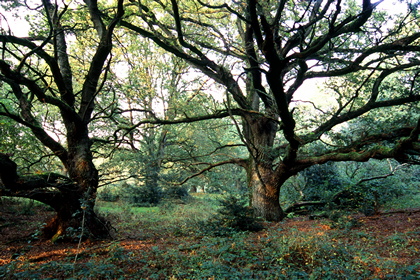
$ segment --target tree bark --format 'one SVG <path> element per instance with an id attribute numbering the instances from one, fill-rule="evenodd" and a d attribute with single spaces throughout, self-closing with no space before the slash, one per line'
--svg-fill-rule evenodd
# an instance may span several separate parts
<path id="1" fill-rule="evenodd" d="M 67 241 L 78 241 L 81 237 L 86 238 L 101 239 L 110 237 L 110 224 L 98 216 L 93 209 L 93 203 L 88 203 L 93 197 L 89 197 L 86 193 L 74 192 L 74 193 L 55 199 L 53 206 L 57 214 L 53 219 L 49 221 L 43 229 L 44 237 L 50 239 L 54 242 L 61 239 Z"/>

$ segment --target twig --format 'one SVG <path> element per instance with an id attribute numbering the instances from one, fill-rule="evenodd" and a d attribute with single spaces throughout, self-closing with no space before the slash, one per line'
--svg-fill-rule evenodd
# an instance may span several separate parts
<path id="1" fill-rule="evenodd" d="M 83 236 L 84 231 L 85 221 L 86 208 L 84 207 L 83 207 L 82 226 L 80 235 L 77 248 L 76 250 L 76 254 L 73 263 L 73 278 L 75 275 L 75 268 L 77 259 L 80 252 L 80 249 Z"/>

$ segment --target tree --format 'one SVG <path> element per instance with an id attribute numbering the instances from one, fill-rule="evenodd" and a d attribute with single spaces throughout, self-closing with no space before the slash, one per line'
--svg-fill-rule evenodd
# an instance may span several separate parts
<path id="1" fill-rule="evenodd" d="M 117 134 L 117 138 L 123 140 L 117 142 L 117 149 L 113 151 L 114 159 L 109 158 L 99 168 L 118 171 L 123 174 L 131 174 L 138 178 L 136 185 L 141 185 L 140 190 L 148 189 L 152 192 L 161 188 L 178 188 L 176 181 L 181 181 L 192 173 L 199 172 L 201 167 L 209 165 L 210 158 L 222 161 L 233 155 L 238 145 L 228 145 L 232 141 L 228 136 L 236 131 L 229 120 L 210 120 L 208 125 L 193 123 L 188 123 L 169 125 L 161 125 L 194 114 L 211 114 L 218 103 L 209 93 L 212 88 L 205 85 L 208 78 L 197 76 L 192 68 L 181 59 L 166 53 L 148 40 L 125 33 L 121 46 L 115 51 L 114 60 L 124 65 L 124 73 L 123 77 L 112 76 L 112 80 L 119 80 L 118 84 L 114 84 L 112 88 L 117 94 L 115 101 L 117 114 L 113 117 L 117 126 L 116 133 L 110 133 L 110 136 Z M 208 191 L 216 191 L 231 185 L 232 174 L 224 172 L 218 179 L 220 183 L 214 180 L 210 183 L 209 177 L 223 172 L 210 172 L 186 181 L 182 188 L 206 187 Z M 107 172 L 115 178 L 116 172 Z M 160 119 L 165 121 L 160 123 Z M 225 151 L 230 148 L 229 152 Z"/>
<path id="2" fill-rule="evenodd" d="M 381 1 L 374 3 L 366 0 L 360 5 L 353 1 L 217 1 L 156 1 L 141 2 L 129 2 L 127 9 L 131 12 L 120 22 L 126 29 L 154 41 L 158 46 L 182 59 L 225 88 L 226 92 L 226 104 L 216 114 L 178 119 L 172 122 L 193 121 L 214 118 L 230 117 L 240 127 L 241 139 L 248 149 L 249 157 L 223 162 L 239 164 L 246 169 L 255 214 L 271 221 L 280 221 L 285 215 L 279 204 L 280 188 L 287 179 L 308 167 L 333 161 L 366 161 L 371 158 L 379 159 L 394 158 L 401 162 L 412 162 L 420 150 L 418 139 L 420 128 L 420 120 L 415 116 L 407 117 L 408 122 L 398 127 L 389 126 L 375 119 L 375 127 L 381 129 L 353 135 L 344 141 L 340 140 L 340 128 L 368 114 L 377 112 L 394 113 L 390 108 L 417 108 L 420 96 L 418 92 L 420 71 L 419 65 L 420 37 L 418 15 L 414 6 L 409 6 L 405 15 L 393 16 L 380 11 Z M 331 84 L 331 91 L 323 93 L 304 86 L 310 81 L 319 78 L 326 80 Z M 333 100 L 323 107 L 321 98 Z M 307 96 L 301 97 L 304 89 Z"/>
<path id="3" fill-rule="evenodd" d="M 40 201 L 53 207 L 57 215 L 45 228 L 45 236 L 55 239 L 66 234 L 69 227 L 75 230 L 86 229 L 88 235 L 94 237 L 104 237 L 109 234 L 107 225 L 93 211 L 98 183 L 98 171 L 93 163 L 92 147 L 94 140 L 89 133 L 94 121 L 106 114 L 106 110 L 95 110 L 95 103 L 101 93 L 106 79 L 112 47 L 113 32 L 123 13 L 123 0 L 118 1 L 116 9 L 112 9 L 112 19 L 106 21 L 99 10 L 97 1 L 86 0 L 83 7 L 84 17 L 90 16 L 91 24 L 71 21 L 73 17 L 77 18 L 77 7 L 72 7 L 63 2 L 59 4 L 47 0 L 43 0 L 41 5 L 35 8 L 39 19 L 34 24 L 34 32 L 27 37 L 18 37 L 13 35 L 13 30 L 4 30 L 0 36 L 2 56 L 0 62 L 1 97 L 0 102 L 0 116 L 13 121 L 30 130 L 31 134 L 44 146 L 50 150 L 53 156 L 58 158 L 66 170 L 68 176 L 51 172 L 26 176 L 19 174 L 16 163 L 10 159 L 10 155 L 0 154 L 1 195 L 31 198 Z M 83 53 L 71 53 L 68 48 L 68 39 L 81 39 L 92 44 Z M 35 9 L 9 1 L 4 4 L 13 8 L 19 6 L 26 12 Z M 56 127 L 63 131 L 64 140 L 54 136 L 49 128 Z M 96 37 L 90 35 L 89 30 L 96 29 Z M 72 58 L 85 60 L 78 64 Z M 51 124 L 49 114 L 56 117 Z"/>

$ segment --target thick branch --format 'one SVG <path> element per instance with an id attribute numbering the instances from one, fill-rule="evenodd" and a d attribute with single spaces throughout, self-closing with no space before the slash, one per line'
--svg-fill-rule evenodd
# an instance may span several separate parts
<path id="1" fill-rule="evenodd" d="M 32 114 L 31 109 L 31 105 L 22 91 L 19 85 L 14 82 L 4 78 L 0 76 L 0 80 L 6 81 L 11 87 L 17 99 L 18 99 L 22 117 L 13 114 L 7 111 L 7 108 L 4 107 L 5 111 L 0 113 L 2 115 L 6 116 L 15 121 L 30 128 L 31 130 L 37 138 L 39 140 L 47 147 L 52 151 L 65 163 L 67 159 L 67 152 L 64 147 L 50 136 L 45 131 L 40 124 Z M 31 89 L 36 91 L 34 93 L 35 95 L 39 91 L 43 93 L 41 89 L 37 86 L 35 82 L 29 80 L 18 75 L 16 79 L 20 78 L 30 83 L 31 85 Z M 0 70 L 7 75 L 4 71 L 4 64 L 0 59 Z M 69 105 L 64 104 L 65 107 Z"/>
<path id="2" fill-rule="evenodd" d="M 64 195 L 59 190 L 70 192 L 73 190 L 75 185 L 67 177 L 54 173 L 50 173 L 38 175 L 26 176 L 19 176 L 17 172 L 17 166 L 15 162 L 11 160 L 7 154 L 0 153 L 0 195 L 30 198 L 45 203 L 54 207 L 59 205 L 54 205 L 57 201 L 56 197 Z"/>
<path id="3" fill-rule="evenodd" d="M 62 15 L 67 11 L 67 5 L 61 15 L 58 15 L 58 7 L 51 4 L 51 0 L 43 0 L 46 12 L 47 17 L 49 22 L 50 28 L 53 34 L 54 49 L 54 53 L 56 62 L 59 67 L 62 78 L 63 85 L 66 89 L 64 91 L 60 91 L 62 99 L 71 107 L 73 107 L 75 102 L 75 98 L 73 92 L 72 77 L 73 77 L 68 55 L 67 48 L 67 44 L 65 36 L 64 29 L 61 25 L 60 21 Z"/>
<path id="4" fill-rule="evenodd" d="M 16 95 L 17 86 L 21 85 L 26 86 L 31 92 L 33 94 L 37 97 L 40 102 L 45 103 L 51 104 L 58 107 L 62 112 L 65 112 L 69 119 L 76 122 L 78 118 L 73 109 L 66 103 L 57 98 L 50 95 L 45 94 L 46 90 L 40 87 L 34 80 L 27 78 L 18 72 L 12 70 L 10 65 L 3 60 L 0 60 L 0 71 L 3 76 L 0 76 L 1 80 L 9 84 L 13 89 Z"/>
<path id="5" fill-rule="evenodd" d="M 247 54 L 248 62 L 250 67 L 248 71 L 250 72 L 252 85 L 254 90 L 257 92 L 253 93 L 258 95 L 264 103 L 266 108 L 272 108 L 274 101 L 270 98 L 262 84 L 262 71 L 260 68 L 256 52 L 254 46 L 253 38 L 252 36 L 253 32 L 253 28 L 249 25 L 245 33 L 245 49 Z"/>
<path id="6" fill-rule="evenodd" d="M 339 152 L 334 152 L 328 153 L 318 156 L 309 157 L 302 159 L 296 161 L 297 165 L 308 167 L 317 164 L 322 164 L 331 161 L 349 161 L 364 162 L 370 159 L 385 159 L 392 158 L 397 160 L 401 162 L 410 162 L 410 159 L 406 153 L 411 152 L 404 148 L 405 141 L 403 140 L 393 148 L 390 148 L 385 146 L 379 145 L 375 145 L 374 147 L 359 151 Z M 414 152 L 420 153 L 420 147 L 416 146 Z"/>
<path id="7" fill-rule="evenodd" d="M 370 56 L 374 54 L 385 53 L 392 51 L 413 52 L 420 52 L 420 46 L 408 45 L 413 42 L 420 37 L 420 31 L 408 37 L 404 41 L 398 40 L 392 43 L 386 44 L 381 45 L 372 47 L 363 51 L 357 50 L 336 50 L 337 53 L 346 54 L 350 53 L 351 54 L 356 52 L 361 54 L 352 61 L 344 61 L 348 65 L 342 68 L 331 70 L 315 72 L 308 72 L 305 76 L 305 78 L 311 78 L 334 77 L 341 76 L 361 70 L 370 68 L 362 65 L 362 62 Z M 330 60 L 331 54 L 326 54 Z"/>
<path id="8" fill-rule="evenodd" d="M 87 76 L 83 84 L 81 104 L 80 106 L 79 115 L 83 120 L 85 124 L 89 123 L 94 107 L 94 100 L 97 93 L 97 88 L 102 72 L 104 66 L 112 49 L 112 40 L 113 32 L 117 24 L 121 19 L 124 13 L 123 6 L 123 0 L 118 1 L 117 13 L 109 25 L 106 27 L 102 21 L 101 14 L 97 6 L 97 0 L 85 0 L 88 5 L 91 16 L 91 19 L 97 29 L 100 41 L 95 53 L 91 61 Z"/>
<path id="9" fill-rule="evenodd" d="M 212 5 L 205 3 L 200 0 L 197 0 L 197 2 L 201 4 L 203 6 L 213 9 L 221 9 L 225 8 L 231 13 L 235 15 L 240 19 L 243 21 L 247 21 L 243 16 L 228 5 L 229 4 L 224 3 L 221 5 Z"/>
<path id="10" fill-rule="evenodd" d="M 215 113 L 201 116 L 195 116 L 191 117 L 187 116 L 184 118 L 170 120 L 168 119 L 160 119 L 156 117 L 152 119 L 148 119 L 140 121 L 132 126 L 122 128 L 127 131 L 126 135 L 127 134 L 138 128 L 140 126 L 146 124 L 166 125 L 175 124 L 186 123 L 190 123 L 207 120 L 215 119 L 219 119 L 227 117 L 234 115 L 242 116 L 256 114 L 254 115 L 264 116 L 264 114 L 256 111 L 245 110 L 239 109 L 232 109 L 230 110 L 224 110 L 216 111 Z"/>
<path id="11" fill-rule="evenodd" d="M 320 138 L 326 131 L 330 131 L 333 127 L 339 124 L 344 123 L 361 116 L 367 112 L 378 108 L 382 108 L 396 106 L 420 101 L 420 95 L 415 95 L 391 100 L 379 101 L 371 103 L 368 103 L 360 108 L 343 114 L 338 116 L 334 116 L 324 123 L 311 133 L 301 138 L 305 144 L 312 142 Z"/>
<path id="12" fill-rule="evenodd" d="M 242 92 L 242 91 L 237 82 L 229 71 L 222 66 L 218 65 L 204 55 L 204 54 L 194 47 L 195 51 L 191 51 L 197 55 L 198 55 L 198 58 L 186 53 L 175 45 L 172 39 L 165 39 L 163 35 L 150 32 L 138 26 L 132 24 L 123 20 L 122 19 L 121 25 L 139 34 L 144 37 L 148 38 L 155 42 L 158 46 L 180 58 L 183 59 L 188 63 L 201 71 L 206 75 L 222 85 L 226 87 L 240 107 L 244 109 L 251 109 L 251 108 Z M 182 35 L 182 29 L 178 36 L 181 36 L 184 46 L 190 50 L 191 45 L 185 42 Z"/>

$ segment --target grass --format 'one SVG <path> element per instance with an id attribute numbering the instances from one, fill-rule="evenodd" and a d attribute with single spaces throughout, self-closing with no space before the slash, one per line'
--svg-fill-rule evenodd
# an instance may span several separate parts
<path id="1" fill-rule="evenodd" d="M 393 226 L 394 221 L 387 221 L 392 216 L 364 220 L 356 227 L 332 227 L 330 220 L 310 221 L 296 218 L 278 223 L 265 223 L 266 229 L 258 233 L 240 232 L 233 233 L 228 236 L 215 236 L 199 230 L 199 224 L 213 216 L 218 207 L 215 198 L 200 196 L 185 204 L 168 201 L 158 207 L 147 208 L 100 202 L 97 206 L 100 213 L 110 219 L 118 230 L 116 234 L 117 241 L 97 244 L 93 249 L 87 248 L 79 254 L 78 262 L 73 263 L 73 255 L 37 263 L 27 258 L 21 257 L 0 267 L 0 278 L 9 279 L 420 279 L 420 236 L 417 228 L 400 228 L 397 232 Z M 414 216 L 405 217 L 405 226 L 418 223 L 420 217 Z"/>
<path id="2" fill-rule="evenodd" d="M 109 213 L 115 213 L 113 214 L 121 213 L 128 210 L 133 213 L 139 214 L 143 213 L 147 213 L 159 211 L 159 207 L 137 207 L 124 205 L 124 203 L 114 202 L 99 201 L 96 205 L 97 211 L 104 214 Z"/>

